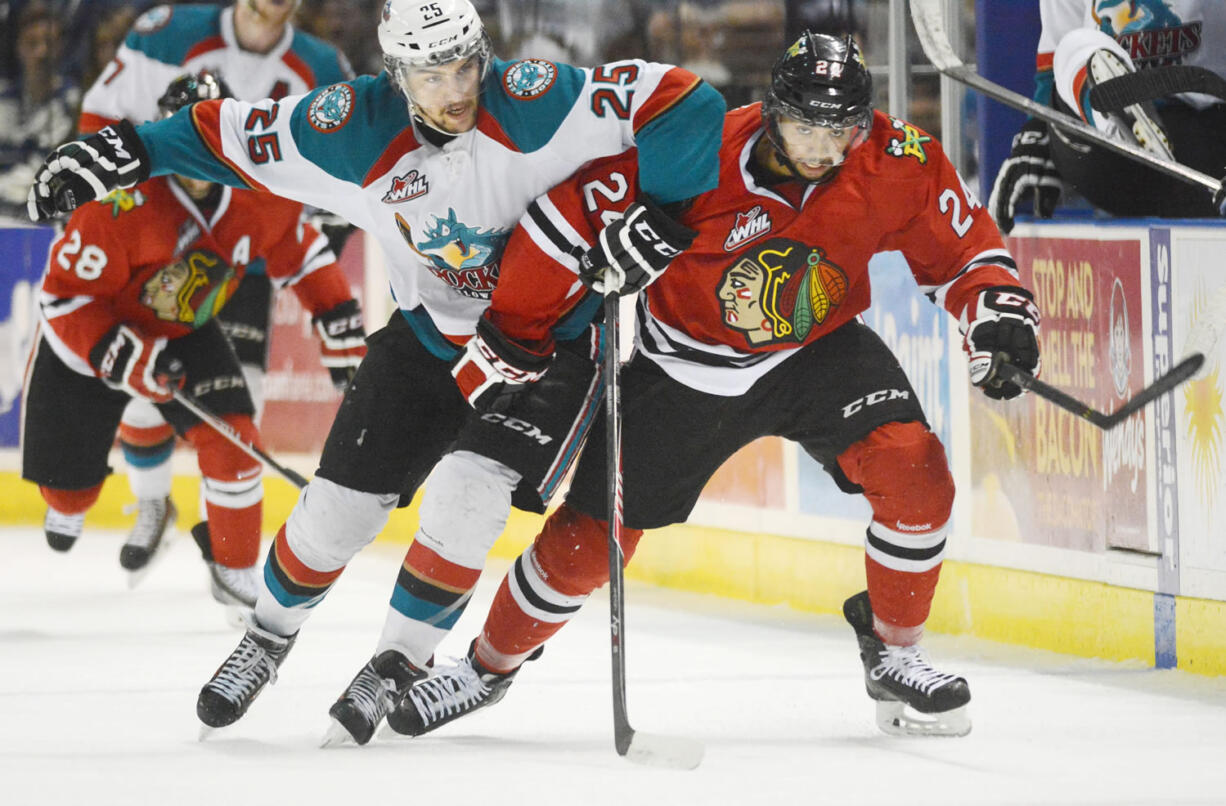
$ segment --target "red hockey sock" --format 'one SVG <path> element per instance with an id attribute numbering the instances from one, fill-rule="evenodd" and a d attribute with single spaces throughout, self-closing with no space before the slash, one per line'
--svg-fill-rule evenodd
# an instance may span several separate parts
<path id="1" fill-rule="evenodd" d="M 487 668 L 501 673 L 513 670 L 575 615 L 591 592 L 608 581 L 607 523 L 564 505 L 550 515 L 533 545 L 518 558 L 497 592 L 477 644 L 476 657 Z M 625 529 L 622 544 L 626 563 L 631 558 L 642 534 L 641 530 Z"/>
<path id="2" fill-rule="evenodd" d="M 262 516 L 262 499 L 261 466 L 207 425 L 201 424 L 190 429 L 185 436 L 195 447 L 202 476 L 212 549 L 214 560 L 224 566 L 238 568 L 250 567 L 258 561 Z M 223 418 L 248 442 L 257 443 L 257 434 L 251 418 L 245 415 L 228 415 Z"/>
<path id="3" fill-rule="evenodd" d="M 867 583 L 877 634 L 889 644 L 908 645 L 918 642 L 929 613 L 944 554 L 946 533 L 955 490 L 941 442 L 920 422 L 885 424 L 839 456 L 840 466 L 849 479 L 863 488 L 875 516 L 867 531 L 865 563 Z"/>

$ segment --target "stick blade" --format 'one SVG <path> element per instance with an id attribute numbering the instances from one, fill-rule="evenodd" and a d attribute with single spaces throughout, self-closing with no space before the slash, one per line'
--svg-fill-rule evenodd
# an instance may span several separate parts
<path id="1" fill-rule="evenodd" d="M 702 763 L 705 747 L 699 742 L 688 738 L 646 733 L 635 731 L 625 749 L 618 747 L 618 752 L 628 761 L 645 766 L 660 768 L 684 770 L 694 770 Z"/>

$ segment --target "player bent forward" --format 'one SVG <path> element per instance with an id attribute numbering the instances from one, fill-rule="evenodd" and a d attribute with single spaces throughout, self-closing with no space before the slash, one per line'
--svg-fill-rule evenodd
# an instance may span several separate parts
<path id="1" fill-rule="evenodd" d="M 967 680 L 933 668 L 918 648 L 943 559 L 954 490 L 943 447 L 931 430 L 907 377 L 883 340 L 855 317 L 870 305 L 868 261 L 879 250 L 902 250 L 924 294 L 960 319 L 973 381 L 991 398 L 1012 398 L 1022 391 L 994 376 L 993 355 L 1036 372 L 1039 314 L 990 218 L 964 184 L 936 141 L 914 126 L 872 110 L 870 77 L 852 40 L 806 32 L 776 63 L 765 102 L 729 112 L 725 118 L 719 187 L 700 196 L 679 219 L 698 236 L 639 300 L 637 353 L 623 370 L 625 554 L 628 561 L 643 530 L 685 521 L 709 477 L 734 451 L 760 437 L 776 435 L 798 442 L 846 492 L 863 494 L 874 511 L 866 539 L 867 591 L 848 598 L 843 610 L 858 639 L 868 695 L 878 702 L 878 725 L 890 733 L 962 735 L 970 730 Z M 604 421 L 591 433 L 565 504 L 555 511 L 501 584 L 481 633 L 461 662 L 413 684 L 388 716 L 389 726 L 404 734 L 421 735 L 502 697 L 515 674 L 608 578 Z M 579 302 L 574 276 L 593 273 L 564 258 L 586 248 L 599 228 L 601 195 L 584 189 L 634 186 L 635 162 L 624 157 L 598 162 L 536 204 L 510 242 L 500 284 L 485 320 L 514 342 L 547 352 L 549 307 L 557 317 Z M 588 240 L 571 244 L 564 232 Z"/>
<path id="2" fill-rule="evenodd" d="M 181 386 L 251 443 L 258 440 L 253 405 L 238 359 L 215 319 L 254 263 L 262 264 L 273 282 L 289 285 L 317 319 L 342 324 L 323 339 L 323 355 L 357 363 L 364 349 L 360 310 L 323 236 L 301 221 L 298 203 L 180 176 L 153 179 L 78 208 L 51 249 L 40 301 L 40 334 L 26 391 L 22 477 L 38 484 L 48 507 L 44 529 L 51 548 L 67 552 L 81 534 L 86 511 L 97 499 L 108 472 L 107 458 L 124 410 L 133 400 L 146 401 L 196 448 L 209 524 L 192 529 L 209 566 L 213 596 L 222 604 L 250 609 L 256 601 L 262 500 L 261 466 L 174 400 L 172 386 Z M 158 102 L 164 116 L 199 101 L 227 97 L 229 92 L 214 74 L 204 71 L 174 79 Z M 165 526 L 174 519 L 173 506 L 161 510 L 162 524 L 129 538 L 121 550 L 119 563 L 138 577 L 163 545 Z"/>

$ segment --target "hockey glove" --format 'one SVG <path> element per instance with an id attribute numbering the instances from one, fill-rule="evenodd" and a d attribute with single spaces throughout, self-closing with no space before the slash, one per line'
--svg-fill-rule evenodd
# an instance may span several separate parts
<path id="1" fill-rule="evenodd" d="M 185 373 L 182 361 L 163 352 L 168 342 L 165 337 L 146 339 L 125 325 L 120 324 L 111 329 L 91 350 L 89 358 L 99 377 L 109 386 L 135 396 L 145 397 L 155 403 L 165 403 L 173 399 L 173 390 L 183 388 Z"/>
<path id="2" fill-rule="evenodd" d="M 581 257 L 579 275 L 585 285 L 602 295 L 613 293 L 623 296 L 642 290 L 657 278 L 675 257 L 691 245 L 697 233 L 672 219 L 649 200 L 630 204 L 621 218 L 610 223 L 600 232 L 597 243 Z"/>
<path id="3" fill-rule="evenodd" d="M 452 373 L 461 392 L 477 412 L 502 412 L 509 408 L 515 397 L 530 384 L 540 380 L 552 362 L 552 356 L 533 352 L 506 338 L 488 319 L 482 318 L 477 322 L 477 332 L 467 343 L 464 351 L 452 367 Z"/>
<path id="4" fill-rule="evenodd" d="M 961 329 L 964 335 L 964 348 L 968 354 L 970 378 L 973 384 L 981 387 L 987 397 L 995 399 L 1010 399 L 1022 394 L 1022 389 L 1014 383 L 1005 381 L 997 375 L 992 357 L 998 353 L 1003 354 L 1005 361 L 1038 376 L 1040 365 L 1038 338 L 1040 315 L 1031 293 L 1024 288 L 1012 286 L 997 286 L 982 291 L 974 302 L 968 305 L 961 318 Z"/>
<path id="5" fill-rule="evenodd" d="M 90 201 L 104 197 L 117 188 L 134 186 L 150 177 L 149 157 L 146 150 L 130 121 L 123 120 L 83 139 L 63 144 L 54 150 L 37 172 L 28 196 L 28 214 L 32 221 L 48 220 L 59 213 L 67 213 Z"/>
<path id="6" fill-rule="evenodd" d="M 1041 218 L 1051 218 L 1062 192 L 1060 176 L 1051 157 L 1049 131 L 1047 123 L 1033 118 L 1027 121 L 1013 138 L 1011 152 L 999 170 L 989 199 L 989 209 L 1000 230 L 1006 234 L 1012 230 L 1019 203 L 1028 196 L 1033 196 L 1034 213 Z"/>
<path id="7" fill-rule="evenodd" d="M 361 309 L 356 299 L 351 299 L 312 319 L 321 340 L 322 363 L 329 371 L 334 386 L 343 392 L 356 373 L 358 366 L 366 353 L 365 334 Z"/>

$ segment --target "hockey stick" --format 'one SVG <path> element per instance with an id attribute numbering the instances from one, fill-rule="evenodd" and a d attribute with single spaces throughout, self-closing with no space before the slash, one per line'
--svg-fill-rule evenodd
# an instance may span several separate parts
<path id="1" fill-rule="evenodd" d="M 1204 362 L 1204 355 L 1198 352 L 1187 356 L 1178 364 L 1128 400 L 1122 407 L 1110 414 L 1104 414 L 1062 391 L 1039 380 L 1024 370 L 1006 362 L 1004 353 L 997 353 L 993 359 L 994 370 L 1001 377 L 1088 421 L 1100 429 L 1109 430 L 1120 424 L 1149 403 L 1178 386 L 1196 373 Z"/>
<path id="2" fill-rule="evenodd" d="M 1202 93 L 1226 101 L 1226 80 L 1212 71 L 1201 67 L 1185 65 L 1172 65 L 1159 68 L 1129 72 L 1096 85 L 1089 91 L 1090 104 L 1097 110 L 1116 114 L 1131 105 L 1183 93 Z"/>
<path id="3" fill-rule="evenodd" d="M 307 479 L 293 470 L 282 465 L 261 449 L 245 441 L 231 425 L 212 412 L 192 396 L 179 389 L 174 390 L 174 399 L 210 427 L 249 456 L 262 462 L 301 489 L 307 485 Z"/>
<path id="4" fill-rule="evenodd" d="M 989 97 L 1110 150 L 1146 164 L 1155 169 L 1193 184 L 1201 185 L 1213 195 L 1215 206 L 1224 214 L 1223 207 L 1226 203 L 1226 188 L 1221 181 L 1179 163 L 1162 159 L 1132 144 L 1112 139 L 1081 120 L 1039 103 L 988 80 L 965 65 L 953 50 L 946 33 L 940 0 L 911 0 L 912 17 L 923 51 L 939 72 L 959 81 Z"/>
<path id="5" fill-rule="evenodd" d="M 629 723 L 626 701 L 626 682 L 624 634 L 624 599 L 623 551 L 621 546 L 623 513 L 621 458 L 622 415 L 620 405 L 620 303 L 617 293 L 609 293 L 604 300 L 604 357 L 606 424 L 606 455 L 608 531 L 610 622 L 614 732 L 615 747 L 619 755 L 631 761 L 646 765 L 682 769 L 694 769 L 702 762 L 703 746 L 694 740 L 638 732 Z"/>

